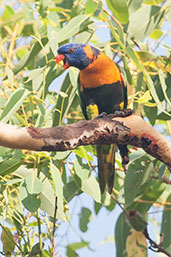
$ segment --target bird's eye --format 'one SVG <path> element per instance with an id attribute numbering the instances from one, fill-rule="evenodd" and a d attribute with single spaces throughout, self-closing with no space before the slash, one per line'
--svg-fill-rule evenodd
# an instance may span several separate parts
<path id="1" fill-rule="evenodd" d="M 70 48 L 69 52 L 72 53 L 75 51 L 74 48 Z"/>

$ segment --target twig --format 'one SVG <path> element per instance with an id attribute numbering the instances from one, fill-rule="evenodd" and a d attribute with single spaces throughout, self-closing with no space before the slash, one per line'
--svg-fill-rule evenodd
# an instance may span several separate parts
<path id="1" fill-rule="evenodd" d="M 41 227 L 40 218 L 40 214 L 38 209 L 37 214 L 37 218 L 38 226 L 39 240 L 39 251 L 40 257 L 43 257 L 42 252 L 42 243 L 43 245 L 42 238 Z"/>
<path id="2" fill-rule="evenodd" d="M 161 243 L 157 244 L 156 242 L 151 239 L 148 233 L 147 229 L 145 229 L 143 233 L 145 235 L 146 239 L 148 239 L 151 245 L 149 248 L 151 250 L 155 252 L 161 252 L 170 257 L 171 257 L 171 254 L 170 254 L 163 248 Z"/>
<path id="3" fill-rule="evenodd" d="M 116 198 L 113 194 L 111 194 L 111 198 L 115 201 L 125 214 L 126 214 L 126 211 L 125 210 Z"/>
<path id="4" fill-rule="evenodd" d="M 171 181 L 168 177 L 164 176 L 161 178 L 161 180 L 162 182 L 168 184 L 170 184 L 171 186 Z M 159 180 L 159 177 L 157 176 L 150 176 L 150 178 L 154 179 Z"/>
<path id="5" fill-rule="evenodd" d="M 52 257 L 55 257 L 55 226 L 56 228 L 55 224 L 56 226 L 56 221 L 57 207 L 57 201 L 58 199 L 56 195 L 55 200 L 55 206 L 54 215 L 53 224 L 52 239 Z"/>
<path id="6" fill-rule="evenodd" d="M 143 232 L 144 236 L 145 234 L 146 239 L 148 239 L 151 245 L 149 248 L 151 250 L 155 252 L 161 252 L 170 257 L 171 257 L 171 253 L 170 255 L 162 246 L 162 244 L 163 238 L 161 234 L 161 236 L 160 243 L 158 244 L 150 238 L 149 234 L 148 233 L 147 229 L 146 228 Z M 122 206 L 115 197 L 114 195 L 111 195 L 112 198 L 118 205 L 122 210 L 125 216 L 128 218 L 129 214 L 128 213 Z"/>

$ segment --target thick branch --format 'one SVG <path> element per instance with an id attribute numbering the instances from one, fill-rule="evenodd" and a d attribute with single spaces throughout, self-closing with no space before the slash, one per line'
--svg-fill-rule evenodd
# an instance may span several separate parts
<path id="1" fill-rule="evenodd" d="M 134 114 L 126 117 L 116 117 L 112 114 L 108 115 L 105 115 L 96 119 L 87 121 L 80 121 L 76 123 L 68 125 L 49 128 L 20 128 L 16 126 L 0 123 L 0 145 L 11 148 L 20 149 L 24 149 L 40 151 L 62 151 L 74 149 L 81 145 L 108 144 L 128 144 L 134 146 L 143 148 L 148 153 L 157 159 L 163 161 L 171 170 L 171 143 L 167 142 L 165 138 L 140 117 Z"/>

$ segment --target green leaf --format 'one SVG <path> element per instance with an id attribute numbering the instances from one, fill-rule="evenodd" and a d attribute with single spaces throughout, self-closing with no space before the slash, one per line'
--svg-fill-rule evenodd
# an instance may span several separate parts
<path id="1" fill-rule="evenodd" d="M 162 9 L 158 6 L 144 5 L 133 14 L 130 18 L 127 33 L 128 31 L 128 36 L 130 39 L 132 38 L 137 41 L 142 41 L 155 29 L 156 29 L 160 22 L 165 12 L 160 10 Z"/>
<path id="2" fill-rule="evenodd" d="M 145 184 L 151 174 L 151 173 L 154 169 L 153 164 L 150 159 L 147 155 L 143 155 L 145 156 L 141 156 L 136 159 L 129 164 L 127 175 L 126 175 L 124 184 L 125 196 L 125 200 L 126 206 L 128 206 L 132 204 L 136 197 L 141 192 L 140 190 L 142 185 Z"/>
<path id="3" fill-rule="evenodd" d="M 128 212 L 127 218 L 131 226 L 137 231 L 144 231 L 147 227 L 147 222 L 144 215 L 143 216 L 140 212 L 133 210 L 132 210 Z"/>
<path id="4" fill-rule="evenodd" d="M 21 200 L 24 206 L 28 211 L 33 212 L 37 211 L 40 206 L 41 202 L 39 197 L 35 194 L 29 194 L 27 188 L 26 182 L 24 178 L 24 180 L 23 183 L 20 185 L 19 190 Z"/>
<path id="5" fill-rule="evenodd" d="M 67 115 L 69 110 L 73 103 L 74 99 L 76 96 L 77 86 L 75 85 L 74 87 L 69 78 L 69 74 L 67 74 L 63 82 L 61 87 L 60 92 L 65 93 L 67 96 L 68 97 L 63 97 L 60 93 L 58 97 L 57 102 L 55 106 L 55 111 L 56 111 L 54 115 L 53 126 L 61 125 L 63 121 L 63 120 L 66 116 Z"/>
<path id="6" fill-rule="evenodd" d="M 40 180 L 34 176 L 32 175 L 28 176 L 25 179 L 26 187 L 28 191 L 29 194 L 40 194 L 42 191 L 42 184 Z"/>
<path id="7" fill-rule="evenodd" d="M 13 24 L 17 22 L 23 18 L 25 17 L 25 13 L 23 11 L 15 12 L 14 11 L 10 6 L 6 6 L 3 14 L 2 17 L 3 20 L 1 21 L 1 25 L 3 28 L 6 24 L 7 25 Z"/>
<path id="8" fill-rule="evenodd" d="M 8 257 L 10 257 L 12 253 L 14 250 L 15 246 L 15 242 L 12 234 L 9 228 L 4 226 L 3 225 L 3 229 L 1 235 L 1 241 L 3 245 L 3 251 L 5 252 L 5 256 Z"/>
<path id="9" fill-rule="evenodd" d="M 77 155 L 82 158 L 84 158 L 88 161 L 86 162 L 93 161 L 93 159 L 87 152 L 84 146 L 82 146 L 78 147 L 78 148 L 73 150 L 73 152 Z"/>
<path id="10" fill-rule="evenodd" d="M 8 160 L 4 160 L 4 161 L 0 163 L 0 174 L 1 176 L 5 176 L 10 174 L 20 167 L 24 162 L 23 160 L 14 159 L 10 159 Z"/>
<path id="11" fill-rule="evenodd" d="M 159 169 L 158 171 L 159 175 L 159 179 L 161 179 L 165 171 L 166 167 L 166 165 L 164 164 L 162 164 Z"/>
<path id="12" fill-rule="evenodd" d="M 134 51 L 131 47 L 126 47 L 126 51 L 128 55 L 135 63 L 140 70 L 142 70 L 144 76 L 146 80 L 147 85 L 154 99 L 154 100 L 157 104 L 160 109 L 161 110 L 167 114 L 169 114 L 162 109 L 164 109 L 161 103 L 160 102 L 160 101 L 156 92 L 156 90 L 154 86 L 154 84 L 150 76 L 143 65 L 140 63 Z"/>
<path id="13" fill-rule="evenodd" d="M 55 28 L 51 26 L 49 25 L 51 24 L 48 24 L 47 29 L 48 31 L 48 35 L 50 46 L 54 55 L 55 56 L 56 56 L 58 47 L 58 44 L 56 40 L 58 36 L 58 30 L 60 29 L 56 29 L 56 26 Z"/>
<path id="14" fill-rule="evenodd" d="M 28 91 L 22 88 L 23 89 L 18 89 L 12 94 L 8 100 L 4 109 L 2 113 L 0 118 L 1 122 L 7 122 L 12 116 L 20 107 L 24 101 L 28 93 Z"/>
<path id="15" fill-rule="evenodd" d="M 48 214 L 48 215 L 53 217 L 54 216 L 55 204 L 55 200 L 54 191 L 48 179 L 47 179 L 42 173 L 40 177 L 43 182 L 43 188 L 41 194 L 40 192 L 40 197 L 41 203 L 40 207 L 44 212 Z"/>
<path id="16" fill-rule="evenodd" d="M 76 173 L 81 180 L 81 187 L 82 191 L 94 198 L 95 201 L 97 202 L 101 202 L 101 195 L 99 185 L 97 181 L 94 177 L 90 172 L 89 169 L 90 169 L 88 165 L 85 165 L 82 167 L 77 160 L 74 166 L 74 170 L 75 168 Z"/>
<path id="17" fill-rule="evenodd" d="M 64 186 L 64 197 L 67 202 L 69 202 L 77 193 L 81 193 L 81 191 L 79 185 L 76 185 L 78 184 L 74 182 L 76 181 L 72 181 L 68 183 Z"/>
<path id="18" fill-rule="evenodd" d="M 162 243 L 163 248 L 169 253 L 171 254 L 171 193 L 168 198 L 167 197 L 166 202 L 164 210 L 162 219 L 161 232 L 162 233 L 164 237 Z"/>
<path id="19" fill-rule="evenodd" d="M 148 184 L 148 182 L 142 186 L 141 190 L 141 194 L 138 198 L 138 201 L 134 202 L 129 208 L 130 209 L 136 210 L 143 214 L 147 212 L 153 204 L 160 196 L 166 188 L 166 185 L 160 181 L 159 180 L 155 181 L 152 178 L 150 182 L 150 179 Z M 154 193 L 155 191 L 155 195 Z"/>
<path id="20" fill-rule="evenodd" d="M 138 10 L 140 8 L 143 1 L 144 0 L 133 0 L 129 1 L 129 2 L 128 6 L 129 4 L 129 12 L 130 14 L 134 14 L 136 10 Z"/>
<path id="21" fill-rule="evenodd" d="M 43 68 L 37 68 L 39 69 L 35 69 L 30 72 L 27 81 L 24 82 L 26 83 L 30 81 L 32 81 L 32 87 L 33 91 L 38 91 L 43 81 Z"/>
<path id="22" fill-rule="evenodd" d="M 87 14 L 94 13 L 96 9 L 96 5 L 92 0 L 88 0 L 86 1 L 85 10 L 86 15 Z"/>
<path id="23" fill-rule="evenodd" d="M 73 152 L 69 150 L 67 151 L 61 152 L 57 152 L 54 157 L 56 160 L 64 160 L 69 157 L 69 155 Z"/>
<path id="24" fill-rule="evenodd" d="M 80 249 L 84 247 L 88 247 L 89 246 L 89 242 L 87 242 L 81 241 L 83 242 L 73 243 L 68 245 L 67 248 L 67 256 L 70 257 L 75 257 L 80 256 L 74 251 Z"/>
<path id="25" fill-rule="evenodd" d="M 5 8 L 4 13 L 3 11 L 2 19 L 5 20 L 9 19 L 15 12 L 14 11 L 9 5 L 6 5 Z"/>
<path id="26" fill-rule="evenodd" d="M 159 77 L 162 90 L 166 101 L 168 106 L 168 111 L 171 111 L 171 102 L 167 95 L 166 90 L 167 90 L 167 86 L 165 81 L 165 77 L 164 74 L 161 69 L 158 70 L 159 73 Z"/>
<path id="27" fill-rule="evenodd" d="M 88 226 L 88 224 L 92 219 L 92 212 L 87 208 L 83 207 L 81 211 L 80 219 L 79 224 L 80 228 L 82 232 L 86 232 L 88 228 L 87 224 Z"/>
<path id="28" fill-rule="evenodd" d="M 28 194 L 27 197 L 22 200 L 22 202 L 24 206 L 28 211 L 33 212 L 37 211 L 39 208 L 41 203 L 40 199 L 35 196 L 37 195 L 32 195 Z"/>
<path id="29" fill-rule="evenodd" d="M 128 224 L 124 214 L 122 213 L 121 213 L 117 221 L 115 228 L 115 235 L 116 251 L 116 256 L 119 257 L 127 257 L 127 255 L 125 251 L 126 247 L 126 240 L 128 236 L 130 229 L 129 225 Z"/>
<path id="30" fill-rule="evenodd" d="M 37 42 L 33 45 L 28 53 L 24 55 L 24 57 L 18 62 L 13 71 L 15 75 L 19 72 L 25 67 L 32 61 L 33 61 L 33 60 L 42 49 L 42 45 L 45 46 L 48 42 L 48 39 L 46 38 L 42 38 L 41 43 L 43 44 L 41 45 L 39 42 Z"/>
<path id="31" fill-rule="evenodd" d="M 163 34 L 163 32 L 159 29 L 155 29 L 155 31 L 154 29 L 150 35 L 150 39 L 151 38 L 155 40 L 158 40 Z"/>
<path id="32" fill-rule="evenodd" d="M 6 67 L 6 72 L 8 77 L 9 83 L 10 81 L 11 86 L 13 86 L 14 80 L 14 75 L 11 69 L 7 66 Z"/>
<path id="33" fill-rule="evenodd" d="M 140 104 L 147 104 L 152 98 L 149 90 L 147 90 L 143 95 L 136 100 L 135 101 Z"/>
<path id="34" fill-rule="evenodd" d="M 41 250 L 40 249 L 40 243 L 39 242 L 34 245 L 32 247 L 30 254 L 29 253 L 28 257 L 37 256 L 38 256 Z M 42 250 L 44 246 L 45 245 L 43 241 L 41 248 Z"/>
<path id="35" fill-rule="evenodd" d="M 63 210 L 64 212 L 63 195 L 63 186 L 60 172 L 58 168 L 52 163 L 50 165 L 50 171 L 52 176 L 53 182 L 55 186 L 55 195 L 57 198 L 57 217 L 62 220 L 64 218 L 64 214 Z"/>
<path id="36" fill-rule="evenodd" d="M 45 111 L 45 107 L 41 102 L 39 105 L 38 103 L 37 109 L 38 107 L 39 114 L 36 121 L 35 126 L 36 127 L 40 127 L 44 124 L 45 118 L 45 113 L 46 115 Z"/>
<path id="37" fill-rule="evenodd" d="M 89 15 L 79 15 L 75 17 L 70 20 L 68 24 L 57 33 L 56 44 L 65 40 L 71 37 L 80 31 L 85 26 L 82 26 L 86 24 L 89 18 Z"/>
<path id="38" fill-rule="evenodd" d="M 126 1 L 124 0 L 106 0 L 106 2 L 109 8 L 114 15 L 120 22 L 124 24 L 128 23 L 129 17 L 128 7 Z"/>

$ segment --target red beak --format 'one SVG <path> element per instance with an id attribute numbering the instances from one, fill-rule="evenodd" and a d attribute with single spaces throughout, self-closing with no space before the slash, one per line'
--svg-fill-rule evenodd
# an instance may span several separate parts
<path id="1" fill-rule="evenodd" d="M 65 69 L 69 68 L 70 65 L 69 64 L 66 59 L 64 55 L 59 54 L 59 55 L 56 56 L 56 61 L 57 65 L 60 65 L 60 62 L 63 61 L 63 69 Z"/>

